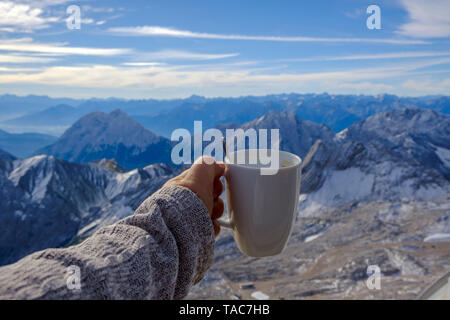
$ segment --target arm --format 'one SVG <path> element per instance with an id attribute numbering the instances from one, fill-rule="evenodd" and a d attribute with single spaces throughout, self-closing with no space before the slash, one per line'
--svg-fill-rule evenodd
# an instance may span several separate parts
<path id="1" fill-rule="evenodd" d="M 201 199 L 187 188 L 177 185 L 167 185 L 143 202 L 133 215 L 113 225 L 100 229 L 82 243 L 72 247 L 61 249 L 49 249 L 32 254 L 13 264 L 0 268 L 0 299 L 179 299 L 186 296 L 190 287 L 201 279 L 212 263 L 214 244 L 214 230 L 209 211 Z M 70 265 L 79 268 L 81 289 L 69 289 L 67 284 L 76 276 L 68 272 Z"/>

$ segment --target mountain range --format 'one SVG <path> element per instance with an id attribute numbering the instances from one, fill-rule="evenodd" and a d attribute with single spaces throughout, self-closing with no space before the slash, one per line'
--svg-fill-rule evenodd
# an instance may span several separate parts
<path id="1" fill-rule="evenodd" d="M 191 289 L 190 298 L 242 299 L 252 298 L 252 294 L 259 291 L 273 298 L 414 298 L 424 286 L 450 267 L 450 180 L 449 176 L 450 132 L 449 116 L 433 110 L 418 108 L 396 108 L 378 113 L 358 121 L 335 134 L 336 128 L 300 118 L 297 109 L 272 111 L 273 103 L 268 111 L 242 123 L 231 117 L 228 122 L 216 125 L 222 130 L 229 128 L 280 129 L 281 149 L 295 153 L 303 158 L 299 209 L 291 239 L 285 252 L 277 256 L 257 259 L 243 256 L 237 248 L 230 232 L 224 229 L 216 244 L 214 265 L 200 285 Z M 17 159 L 4 151 L 0 151 L 0 181 L 2 197 L 0 204 L 0 225 L 8 226 L 0 237 L 0 264 L 10 263 L 31 252 L 45 248 L 69 245 L 81 241 L 100 226 L 112 223 L 130 214 L 146 198 L 180 170 L 166 164 L 156 164 L 128 171 L 132 167 L 123 164 L 125 160 L 137 165 L 139 157 L 158 152 L 162 138 L 145 129 L 121 111 L 115 111 L 108 114 L 100 112 L 92 113 L 79 120 L 54 144 L 45 151 L 53 155 L 39 155 L 26 159 Z M 367 265 L 375 264 L 381 267 L 383 291 L 370 291 L 365 285 Z M 161 160 L 153 158 L 145 161 L 144 165 Z M 129 157 L 121 158 L 124 149 Z M 167 148 L 170 157 L 170 144 L 164 144 Z M 146 153 L 150 146 L 159 146 Z M 434 103 L 440 98 L 429 98 Z"/>
<path id="2" fill-rule="evenodd" d="M 188 299 L 251 299 L 262 294 L 272 299 L 415 299 L 425 287 L 450 269 L 450 181 L 447 176 L 450 133 L 449 116 L 428 110 L 412 109 L 400 109 L 380 113 L 363 120 L 330 137 L 330 129 L 314 130 L 316 141 L 300 137 L 298 128 L 307 127 L 308 122 L 296 119 L 292 113 L 270 113 L 254 121 L 243 124 L 241 128 L 280 128 L 282 149 L 300 154 L 310 146 L 309 150 L 303 157 L 299 211 L 288 246 L 281 255 L 263 258 L 253 258 L 242 255 L 235 245 L 231 232 L 223 230 L 221 237 L 217 240 L 213 267 L 199 286 L 192 288 Z M 377 265 L 381 271 L 382 290 L 370 290 L 366 285 L 368 265 Z"/>
<path id="3" fill-rule="evenodd" d="M 271 110 L 282 111 L 294 110 L 301 119 L 328 125 L 333 131 L 338 132 L 348 127 L 352 124 L 380 112 L 405 108 L 412 108 L 429 109 L 446 114 L 450 113 L 450 97 L 445 96 L 407 97 L 401 97 L 385 94 L 376 96 L 354 95 L 310 94 L 300 94 L 293 93 L 263 96 L 248 96 L 233 98 L 207 98 L 195 95 L 184 99 L 158 100 L 151 99 L 141 100 L 129 100 L 113 98 L 80 100 L 68 99 L 53 99 L 46 97 L 18 97 L 10 95 L 0 96 L 0 127 L 9 132 L 24 132 L 24 130 L 49 134 L 59 136 L 79 118 L 92 112 L 99 111 L 107 113 L 120 108 L 145 127 L 158 135 L 169 137 L 172 131 L 178 128 L 185 128 L 191 131 L 194 120 L 203 120 L 203 127 L 214 127 L 222 123 L 234 122 L 239 125 L 262 116 Z"/>
<path id="4" fill-rule="evenodd" d="M 37 133 L 21 133 L 15 134 L 0 130 L 0 148 L 12 154 L 17 157 L 24 158 L 28 157 L 34 154 L 36 150 L 44 147 L 53 143 L 57 140 L 57 137 L 45 134 Z"/>
<path id="5" fill-rule="evenodd" d="M 0 150 L 0 191 L 1 195 L 0 208 L 0 225 L 5 226 L 0 235 L 0 265 L 10 263 L 32 252 L 50 247 L 61 247 L 81 240 L 100 226 L 110 224 L 133 213 L 140 203 L 156 190 L 177 171 L 164 164 L 151 165 L 141 169 L 132 170 L 125 173 L 103 167 L 105 161 L 89 164 L 80 164 L 63 161 L 52 156 L 41 155 L 22 160 L 17 159 Z"/>

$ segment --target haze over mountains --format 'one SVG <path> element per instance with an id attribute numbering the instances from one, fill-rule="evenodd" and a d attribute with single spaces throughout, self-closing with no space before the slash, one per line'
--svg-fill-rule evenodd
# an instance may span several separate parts
<path id="1" fill-rule="evenodd" d="M 39 148 L 41 148 L 53 143 L 58 139 L 56 137 L 49 135 L 38 133 L 24 133 L 14 134 L 6 132 L 0 129 L 0 148 L 11 153 L 20 158 L 25 158 L 33 155 L 35 151 Z"/>
<path id="2" fill-rule="evenodd" d="M 435 96 L 412 98 L 384 94 L 378 96 L 315 94 L 296 94 L 292 93 L 256 97 L 252 96 L 233 98 L 206 98 L 195 95 L 185 99 L 159 100 L 150 99 L 146 100 L 102 99 L 77 100 L 69 99 L 53 99 L 46 97 L 19 97 L 8 95 L 0 96 L 0 128 L 9 132 L 37 132 L 59 136 L 79 118 L 93 111 L 110 112 L 119 108 L 157 135 L 169 137 L 172 131 L 178 128 L 184 128 L 191 130 L 194 120 L 202 120 L 205 127 L 214 127 L 219 124 L 233 122 L 239 125 L 262 116 L 271 110 L 285 111 L 294 110 L 301 119 L 329 125 L 336 133 L 343 130 L 352 124 L 371 115 L 385 111 L 411 107 L 431 109 L 446 114 L 450 113 L 450 98 L 445 96 Z"/>

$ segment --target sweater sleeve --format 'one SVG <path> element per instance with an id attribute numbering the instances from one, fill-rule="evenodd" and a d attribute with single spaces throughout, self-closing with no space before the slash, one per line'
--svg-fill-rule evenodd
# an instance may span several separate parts
<path id="1" fill-rule="evenodd" d="M 209 214 L 204 204 L 192 191 L 184 187 L 172 186 L 162 188 L 143 202 L 133 215 L 114 224 L 100 229 L 79 245 L 61 249 L 49 249 L 34 253 L 13 264 L 0 268 L 0 299 L 180 299 L 186 296 L 191 286 L 201 280 L 212 263 L 214 247 L 214 230 Z"/>

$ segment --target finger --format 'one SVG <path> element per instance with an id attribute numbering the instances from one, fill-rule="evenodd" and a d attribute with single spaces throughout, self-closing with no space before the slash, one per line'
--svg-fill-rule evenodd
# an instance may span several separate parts
<path id="1" fill-rule="evenodd" d="M 216 238 L 219 235 L 220 231 L 220 226 L 217 221 L 213 221 L 214 233 Z"/>
<path id="2" fill-rule="evenodd" d="M 221 163 L 215 162 L 215 167 L 214 165 L 215 172 L 214 176 L 215 178 L 219 178 L 224 175 L 225 169 L 226 168 L 224 163 Z"/>
<path id="3" fill-rule="evenodd" d="M 216 177 L 214 181 L 213 193 L 213 197 L 215 198 L 219 197 L 222 193 L 224 188 L 221 180 L 220 177 Z"/>
<path id="4" fill-rule="evenodd" d="M 223 215 L 224 209 L 224 203 L 222 199 L 221 198 L 217 198 L 213 200 L 215 201 L 214 202 L 211 217 L 214 220 L 219 218 Z"/>
<path id="5" fill-rule="evenodd" d="M 220 177 L 224 174 L 225 170 L 225 164 L 216 162 L 214 158 L 210 156 L 203 156 L 199 158 L 194 162 L 193 167 L 197 167 L 199 168 L 206 167 L 207 169 L 207 175 L 211 182 L 213 182 L 215 178 Z"/>

